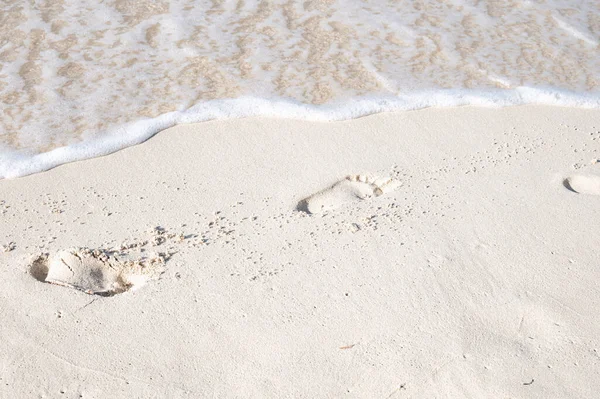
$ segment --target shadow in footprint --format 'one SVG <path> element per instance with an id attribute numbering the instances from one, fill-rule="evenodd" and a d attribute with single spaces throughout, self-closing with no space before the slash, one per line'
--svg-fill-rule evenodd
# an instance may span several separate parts
<path id="1" fill-rule="evenodd" d="M 576 191 L 571 187 L 569 183 L 569 179 L 568 178 L 563 180 L 563 186 L 568 189 L 568 190 L 572 192 L 577 193 L 577 191 Z"/>
<path id="2" fill-rule="evenodd" d="M 45 282 L 48 274 L 47 255 L 43 254 L 36 258 L 32 263 L 29 268 L 29 273 L 37 280 L 41 282 Z"/>
<path id="3" fill-rule="evenodd" d="M 296 210 L 302 212 L 310 213 L 308 209 L 308 204 L 307 199 L 303 199 L 298 204 L 297 203 Z"/>

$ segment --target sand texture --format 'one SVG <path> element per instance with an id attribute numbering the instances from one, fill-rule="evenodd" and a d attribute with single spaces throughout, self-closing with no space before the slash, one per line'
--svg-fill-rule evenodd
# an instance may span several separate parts
<path id="1" fill-rule="evenodd" d="M 50 171 L 0 183 L 0 398 L 509 398 L 595 398 L 600 390 L 600 233 L 600 111 L 526 106 L 500 109 L 463 108 L 380 114 L 347 122 L 321 123 L 255 118 L 181 126 L 167 130 L 144 143 L 104 157 L 60 166 Z"/>

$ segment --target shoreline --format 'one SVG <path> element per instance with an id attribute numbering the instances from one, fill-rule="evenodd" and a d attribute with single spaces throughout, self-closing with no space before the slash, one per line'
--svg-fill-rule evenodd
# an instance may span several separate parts
<path id="1" fill-rule="evenodd" d="M 305 104 L 285 99 L 268 99 L 257 97 L 244 97 L 228 99 L 211 100 L 197 104 L 185 110 L 165 113 L 153 118 L 148 118 L 113 126 L 103 133 L 89 132 L 83 135 L 83 140 L 67 146 L 58 147 L 46 152 L 29 155 L 19 150 L 11 150 L 0 148 L 0 179 L 16 178 L 42 172 L 64 164 L 109 155 L 115 152 L 143 143 L 162 131 L 182 125 L 232 119 L 255 118 L 273 118 L 312 122 L 333 122 L 348 121 L 381 113 L 460 107 L 487 107 L 491 108 L 529 106 L 538 107 L 549 106 L 561 108 L 576 108 L 584 110 L 600 110 L 600 95 L 595 93 L 575 92 L 553 87 L 544 88 L 520 86 L 513 89 L 480 90 L 472 89 L 448 89 L 426 90 L 394 96 L 374 97 L 370 96 L 353 98 L 349 101 L 322 105 Z"/>
<path id="2" fill-rule="evenodd" d="M 502 108 L 460 107 L 377 114 L 342 122 L 313 122 L 260 118 L 213 121 L 167 129 L 144 143 L 98 158 L 62 165 L 46 172 L 0 182 L 0 247 L 14 242 L 14 248 L 0 254 L 0 352 L 0 397 L 56 396 L 119 397 L 341 397 L 593 397 L 600 388 L 597 365 L 600 327 L 595 311 L 600 305 L 596 223 L 600 218 L 599 195 L 576 194 L 563 185 L 567 178 L 600 173 L 600 111 L 536 106 Z M 27 271 L 33 256 L 78 247 L 110 249 L 147 240 L 140 253 L 169 252 L 162 275 L 139 288 L 106 298 L 38 281 Z M 299 202 L 351 175 L 365 173 L 394 177 L 403 185 L 372 199 L 352 200 L 322 215 L 298 211 Z M 156 226 L 184 239 L 155 243 Z"/>

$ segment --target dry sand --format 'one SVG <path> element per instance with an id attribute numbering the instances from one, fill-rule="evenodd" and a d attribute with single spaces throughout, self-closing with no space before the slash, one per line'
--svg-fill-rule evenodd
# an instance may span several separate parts
<path id="1" fill-rule="evenodd" d="M 600 388 L 600 233 L 600 163 L 600 115 L 598 111 L 528 106 L 502 109 L 459 108 L 376 115 L 348 122 L 318 123 L 262 119 L 221 121 L 171 128 L 143 144 L 106 157 L 65 165 L 44 173 L 0 183 L 0 398 L 198 398 L 202 397 L 377 398 L 551 398 L 595 398 Z M 162 274 L 135 280 L 121 276 L 138 276 L 157 263 Z M 317 198 L 320 212 L 308 213 L 307 198 Z M 386 182 L 375 177 L 391 178 L 398 184 L 390 191 Z M 321 191 L 334 186 L 332 197 Z"/>

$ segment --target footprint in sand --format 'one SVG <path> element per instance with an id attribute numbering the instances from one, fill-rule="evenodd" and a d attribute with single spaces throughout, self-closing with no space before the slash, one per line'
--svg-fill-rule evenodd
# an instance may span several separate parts
<path id="1" fill-rule="evenodd" d="M 150 259 L 128 260 L 121 260 L 108 251 L 98 250 L 92 250 L 85 248 L 77 248 L 68 250 L 63 250 L 51 255 L 46 254 L 36 257 L 31 264 L 29 270 L 30 274 L 39 281 L 60 285 L 76 289 L 86 293 L 104 296 L 110 296 L 122 293 L 131 289 L 135 289 L 145 284 L 148 280 L 155 279 L 164 271 L 163 267 L 166 257 L 160 254 Z"/>
<path id="2" fill-rule="evenodd" d="M 600 196 L 600 167 L 596 167 L 589 172 L 591 173 L 575 174 L 565 179 L 564 184 L 567 188 L 577 193 L 583 194 L 594 195 Z"/>
<path id="3" fill-rule="evenodd" d="M 351 175 L 340 181 L 329 188 L 315 194 L 301 201 L 298 206 L 298 209 L 312 214 L 324 212 L 335 209 L 345 204 L 370 198 L 375 196 L 379 196 L 392 191 L 399 187 L 402 183 L 394 179 L 386 177 L 384 178 L 367 175 Z"/>

